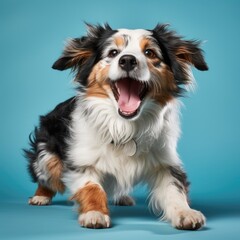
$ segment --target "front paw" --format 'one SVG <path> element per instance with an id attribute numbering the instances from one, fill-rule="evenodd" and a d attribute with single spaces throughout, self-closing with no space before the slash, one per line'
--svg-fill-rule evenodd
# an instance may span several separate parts
<path id="1" fill-rule="evenodd" d="M 100 228 L 109 228 L 110 226 L 110 218 L 109 216 L 102 213 L 98 211 L 89 211 L 85 213 L 84 213 L 79 216 L 79 222 L 81 226 L 88 228 L 95 228 L 93 229 Z"/>
<path id="2" fill-rule="evenodd" d="M 50 197 L 42 196 L 34 196 L 31 198 L 29 198 L 29 202 L 28 200 L 29 205 L 39 205 L 37 206 L 47 205 L 51 204 L 51 199 Z"/>
<path id="3" fill-rule="evenodd" d="M 182 210 L 177 213 L 172 220 L 172 225 L 178 229 L 183 230 L 195 230 L 199 229 L 203 226 L 205 225 L 206 220 L 203 214 L 199 211 L 193 210 L 194 209 L 190 209 L 186 210 Z"/>

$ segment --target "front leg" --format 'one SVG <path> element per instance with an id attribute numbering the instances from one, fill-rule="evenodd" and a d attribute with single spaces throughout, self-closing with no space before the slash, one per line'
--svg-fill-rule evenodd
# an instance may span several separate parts
<path id="1" fill-rule="evenodd" d="M 191 209 L 188 204 L 188 200 L 187 196 L 188 190 L 188 183 L 185 174 L 179 165 L 174 167 L 162 167 L 156 174 L 154 178 L 151 182 L 152 188 L 150 203 L 152 205 L 154 212 L 159 214 L 163 210 L 163 215 L 162 219 L 170 221 L 172 225 L 178 229 L 191 230 L 196 230 L 202 227 L 205 223 L 205 217 L 201 212 Z"/>
<path id="2" fill-rule="evenodd" d="M 110 221 L 109 212 L 107 204 L 107 199 L 106 194 L 100 185 L 93 182 L 88 182 L 88 183 L 77 191 L 72 198 L 72 199 L 76 200 L 79 204 L 79 222 L 81 226 L 89 228 L 106 228 L 110 227 Z"/>
<path id="3" fill-rule="evenodd" d="M 79 217 L 78 219 L 81 226 L 89 228 L 106 228 L 110 227 L 110 220 L 108 207 L 107 200 L 107 196 L 104 190 L 100 184 L 98 177 L 95 171 L 91 169 L 85 169 L 84 174 L 78 173 L 68 173 L 66 177 L 70 189 L 73 194 L 71 200 L 75 200 L 79 205 Z"/>

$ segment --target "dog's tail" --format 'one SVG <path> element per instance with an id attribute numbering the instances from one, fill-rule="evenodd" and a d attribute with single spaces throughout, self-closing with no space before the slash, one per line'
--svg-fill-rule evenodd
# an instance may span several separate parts
<path id="1" fill-rule="evenodd" d="M 38 157 L 37 142 L 38 129 L 39 128 L 35 127 L 34 131 L 30 133 L 29 137 L 29 141 L 30 147 L 29 149 L 23 149 L 24 154 L 25 158 L 28 160 L 28 170 L 32 179 L 33 182 L 37 182 L 37 177 L 33 167 L 35 162 L 36 162 Z"/>

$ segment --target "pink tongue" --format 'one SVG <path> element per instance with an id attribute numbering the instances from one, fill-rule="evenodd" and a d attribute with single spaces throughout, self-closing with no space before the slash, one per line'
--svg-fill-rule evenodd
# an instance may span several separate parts
<path id="1" fill-rule="evenodd" d="M 141 102 L 139 95 L 138 95 L 141 85 L 138 81 L 133 80 L 129 78 L 125 78 L 123 79 L 122 79 L 117 82 L 117 86 L 119 90 L 119 94 L 118 105 L 121 111 L 124 112 L 131 113 L 135 112 L 138 108 Z"/>

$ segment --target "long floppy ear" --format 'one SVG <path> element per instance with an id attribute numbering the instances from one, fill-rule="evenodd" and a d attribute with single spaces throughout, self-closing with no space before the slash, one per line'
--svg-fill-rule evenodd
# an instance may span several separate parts
<path id="1" fill-rule="evenodd" d="M 112 30 L 108 24 L 104 24 L 103 26 L 97 25 L 93 25 L 87 24 L 87 35 L 80 38 L 75 38 L 68 41 L 62 54 L 60 58 L 53 64 L 52 69 L 63 70 L 70 68 L 75 74 L 75 81 L 80 83 L 80 84 L 85 86 L 87 83 L 89 75 L 94 65 L 100 60 L 102 48 L 104 41 L 117 31 Z"/>
<path id="2" fill-rule="evenodd" d="M 105 37 L 106 37 L 114 32 L 111 28 L 107 23 L 102 26 L 100 25 L 93 25 L 86 23 L 87 27 L 87 36 L 82 36 L 84 37 L 78 38 L 70 39 L 67 43 L 61 57 L 53 64 L 52 68 L 55 69 L 60 70 L 64 70 L 69 68 L 73 68 L 73 70 L 75 70 L 82 65 L 91 58 L 94 58 L 98 49 L 98 44 L 101 39 Z"/>
<path id="3" fill-rule="evenodd" d="M 199 70 L 204 71 L 208 70 L 208 68 L 207 64 L 204 59 L 203 55 L 203 51 L 199 48 L 200 42 L 196 41 L 185 41 L 181 40 L 179 44 L 180 46 L 177 47 L 176 51 L 176 55 L 178 59 L 190 64 L 194 66 Z"/>
<path id="4" fill-rule="evenodd" d="M 62 55 L 53 65 L 52 68 L 58 70 L 62 70 L 60 71 L 70 68 L 75 68 L 83 63 L 93 54 L 91 49 L 89 45 L 88 47 L 86 43 L 87 41 L 87 37 L 83 37 L 81 38 L 77 38 L 68 40 Z"/>
<path id="5" fill-rule="evenodd" d="M 199 46 L 201 44 L 197 41 L 187 41 L 185 40 L 175 32 L 168 29 L 169 24 L 158 24 L 152 31 L 153 35 L 156 39 L 162 51 L 163 57 L 165 61 L 169 66 L 173 72 L 176 83 L 179 87 L 177 91 L 180 93 L 183 89 L 179 86 L 184 84 L 188 84 L 192 82 L 189 65 L 193 65 L 195 67 L 199 70 L 204 71 L 209 69 L 205 61 L 203 56 L 203 52 Z"/>

